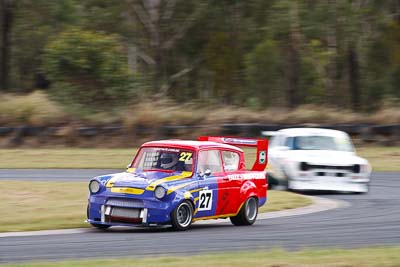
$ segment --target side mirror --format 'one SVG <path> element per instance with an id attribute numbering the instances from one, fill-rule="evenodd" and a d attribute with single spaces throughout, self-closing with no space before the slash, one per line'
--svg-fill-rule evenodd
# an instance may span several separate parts
<path id="1" fill-rule="evenodd" d="M 212 172 L 211 171 L 210 169 L 207 169 L 203 172 L 198 172 L 199 177 L 203 180 L 205 177 L 206 176 L 210 176 Z"/>

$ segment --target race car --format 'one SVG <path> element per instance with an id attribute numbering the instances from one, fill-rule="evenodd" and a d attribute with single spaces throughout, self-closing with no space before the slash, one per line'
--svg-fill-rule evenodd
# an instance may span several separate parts
<path id="1" fill-rule="evenodd" d="M 272 137 L 270 142 L 268 172 L 270 184 L 275 184 L 286 185 L 289 190 L 301 190 L 340 191 L 364 193 L 368 192 L 371 172 L 371 167 L 367 160 L 356 155 L 355 151 L 350 138 L 345 132 L 335 130 L 315 128 L 293 128 L 289 129 L 283 129 L 273 133 L 269 132 Z"/>
<path id="2" fill-rule="evenodd" d="M 132 226 L 141 225 L 148 226 L 171 225 L 176 230 L 187 230 L 194 221 L 207 219 L 230 218 L 233 225 L 252 225 L 257 220 L 258 208 L 266 203 L 268 183 L 266 177 L 266 172 L 268 143 L 266 139 L 257 139 L 203 136 L 196 141 L 171 140 L 147 142 L 141 146 L 126 172 L 96 177 L 89 182 L 89 194 L 87 210 L 87 222 L 100 229 L 106 229 L 112 226 Z M 250 171 L 246 170 L 243 150 L 238 146 L 253 147 L 258 149 L 255 163 Z"/>

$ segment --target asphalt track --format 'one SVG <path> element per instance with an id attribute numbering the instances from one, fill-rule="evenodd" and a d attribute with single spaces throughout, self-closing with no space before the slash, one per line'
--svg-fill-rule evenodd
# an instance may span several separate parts
<path id="1" fill-rule="evenodd" d="M 387 245 L 400 245 L 400 173 L 373 173 L 370 193 L 364 195 L 350 194 L 321 194 L 317 196 L 333 200 L 344 201 L 348 204 L 335 209 L 310 214 L 258 220 L 255 225 L 248 227 L 234 227 L 229 222 L 200 224 L 195 223 L 189 231 L 181 232 L 174 232 L 167 228 L 118 228 L 103 232 L 92 229 L 82 230 L 67 234 L 35 235 L 0 237 L 0 262 L 7 262 L 39 260 L 55 260 L 81 258 L 140 257 L 159 255 L 183 255 L 207 252 L 213 252 L 281 248 L 293 250 L 311 247 L 337 247 L 344 248 L 365 247 Z M 73 180 L 88 180 L 88 177 L 109 172 L 101 170 L 69 171 L 60 170 L 36 171 L 24 170 L 22 175 L 19 170 L 0 170 L 0 179 L 41 180 L 63 180 L 75 173 Z"/>

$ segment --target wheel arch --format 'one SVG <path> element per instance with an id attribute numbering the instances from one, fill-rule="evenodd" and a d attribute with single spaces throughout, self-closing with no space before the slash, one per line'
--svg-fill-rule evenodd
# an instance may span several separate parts
<path id="1" fill-rule="evenodd" d="M 256 184 L 252 181 L 246 181 L 242 186 L 240 190 L 241 201 L 242 205 L 248 198 L 252 197 L 256 197 L 258 201 L 259 198 L 258 191 Z"/>
<path id="2" fill-rule="evenodd" d="M 192 194 L 186 194 L 189 193 L 188 191 L 184 193 L 181 192 L 177 193 L 174 200 L 173 201 L 173 205 L 171 205 L 170 213 L 170 217 L 172 220 L 172 214 L 175 209 L 176 208 L 185 201 L 188 201 L 191 205 L 193 209 L 193 216 L 195 213 L 195 209 L 196 211 L 195 205 L 194 198 Z"/>

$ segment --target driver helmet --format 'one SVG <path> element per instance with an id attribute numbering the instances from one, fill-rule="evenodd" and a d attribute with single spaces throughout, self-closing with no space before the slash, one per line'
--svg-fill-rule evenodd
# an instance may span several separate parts
<path id="1" fill-rule="evenodd" d="M 176 165 L 178 161 L 178 155 L 174 153 L 165 153 L 161 155 L 160 160 L 160 167 L 164 169 L 170 169 Z"/>

